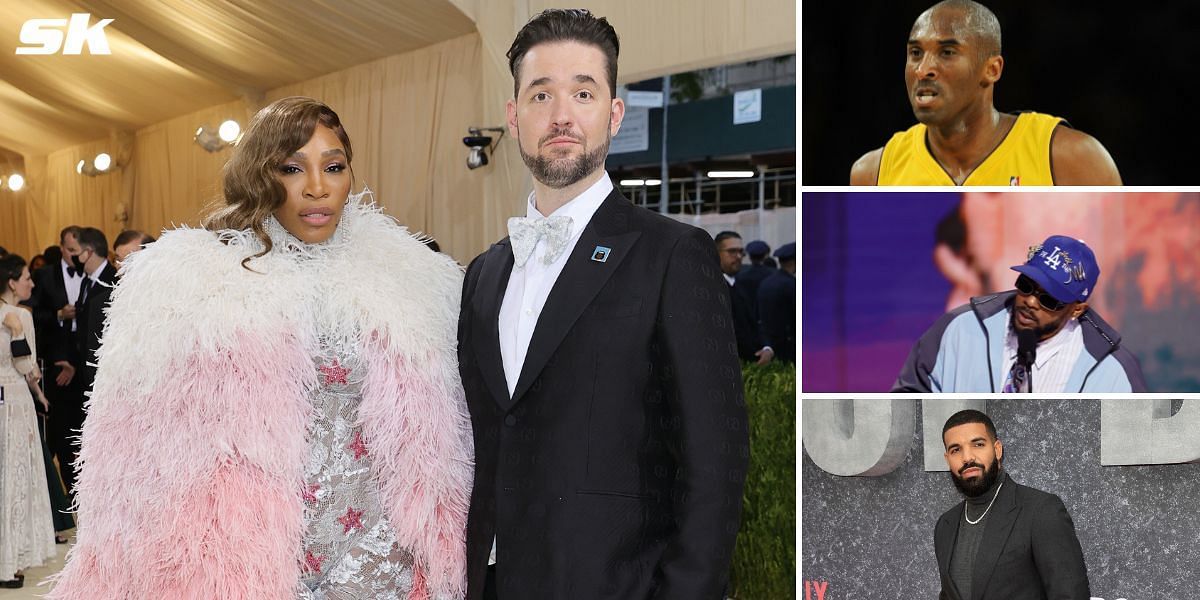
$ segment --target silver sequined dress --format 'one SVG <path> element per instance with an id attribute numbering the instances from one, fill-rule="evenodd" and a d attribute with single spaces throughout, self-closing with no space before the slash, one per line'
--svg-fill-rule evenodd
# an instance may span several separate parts
<path id="1" fill-rule="evenodd" d="M 305 503 L 305 531 L 301 553 L 301 574 L 297 595 L 300 600 L 403 600 L 413 585 L 413 555 L 398 545 L 395 534 L 382 507 L 380 490 L 371 473 L 372 458 L 362 437 L 357 415 L 362 399 L 362 382 L 366 367 L 353 339 L 341 339 L 330 331 L 318 331 L 321 353 L 313 358 L 313 368 L 317 373 L 318 385 L 311 394 L 312 414 L 308 427 L 309 456 L 304 470 L 304 488 L 298 491 Z M 328 244 L 308 245 L 287 234 L 274 219 L 268 219 L 266 228 L 278 251 L 298 254 L 300 262 L 320 261 L 324 253 L 334 251 L 342 241 L 337 233 Z M 305 269 L 320 270 L 310 262 Z"/>

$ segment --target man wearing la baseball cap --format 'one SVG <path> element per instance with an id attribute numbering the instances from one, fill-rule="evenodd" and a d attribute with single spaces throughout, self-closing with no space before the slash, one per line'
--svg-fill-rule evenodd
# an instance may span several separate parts
<path id="1" fill-rule="evenodd" d="M 1101 270 L 1092 251 L 1082 240 L 1056 234 L 1028 250 L 1026 263 L 1011 268 L 1018 273 L 1014 290 L 976 298 L 941 317 L 916 343 L 891 391 L 896 392 L 1006 392 L 1071 393 L 1080 392 L 1117 393 L 1148 391 L 1136 358 L 1121 344 L 1121 336 L 1087 304 L 1094 294 Z"/>

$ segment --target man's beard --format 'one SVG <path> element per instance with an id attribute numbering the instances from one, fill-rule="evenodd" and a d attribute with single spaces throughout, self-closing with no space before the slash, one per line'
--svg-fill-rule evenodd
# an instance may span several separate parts
<path id="1" fill-rule="evenodd" d="M 960 467 L 959 472 L 950 471 L 951 478 L 956 488 L 964 495 L 972 498 L 977 497 L 989 490 L 996 481 L 1000 472 L 998 458 L 993 458 L 992 464 L 985 468 L 977 463 L 967 463 Z M 972 467 L 979 467 L 984 469 L 984 473 L 980 477 L 969 480 L 964 479 L 960 476 L 961 472 Z"/>
<path id="2" fill-rule="evenodd" d="M 1037 339 L 1041 340 L 1047 337 L 1047 334 L 1055 334 L 1060 330 L 1067 320 L 1065 315 L 1061 318 L 1057 319 L 1049 324 L 1032 328 L 1032 331 L 1037 334 Z M 1019 330 L 1016 321 L 1017 308 L 1014 306 L 1010 312 L 1010 321 L 1009 325 L 1011 330 L 1014 334 Z"/>
<path id="3" fill-rule="evenodd" d="M 586 151 L 576 159 L 553 159 L 538 155 L 528 155 L 518 141 L 518 148 L 524 162 L 536 180 L 553 189 L 561 189 L 576 183 L 603 166 L 610 146 L 611 136 L 606 134 L 604 144 L 592 151 Z M 546 140 L 569 134 L 557 131 L 539 140 L 539 145 Z"/>

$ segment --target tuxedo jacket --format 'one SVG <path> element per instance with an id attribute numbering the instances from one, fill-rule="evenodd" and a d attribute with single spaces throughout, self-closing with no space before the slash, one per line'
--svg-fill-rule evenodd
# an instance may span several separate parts
<path id="1" fill-rule="evenodd" d="M 758 360 L 756 353 L 769 344 L 763 333 L 755 298 L 757 292 L 749 285 L 736 280 L 733 286 L 726 286 L 731 296 L 731 307 L 735 336 L 739 358 L 744 361 L 754 361 Z"/>
<path id="2" fill-rule="evenodd" d="M 71 321 L 65 321 L 60 324 L 57 318 L 57 311 L 69 303 L 63 275 L 61 262 L 54 262 L 45 266 L 34 273 L 34 290 L 29 302 L 33 309 L 38 342 L 38 353 L 48 366 L 60 360 L 74 361 L 75 340 Z M 48 372 L 45 375 L 48 380 L 53 380 L 53 374 Z"/>
<path id="3" fill-rule="evenodd" d="M 988 517 L 972 571 L 972 592 L 970 598 L 962 598 L 950 577 L 950 562 L 959 526 L 963 519 L 963 502 L 941 515 L 935 529 L 935 551 L 941 579 L 942 590 L 940 596 L 941 600 L 1088 600 L 1091 596 L 1084 558 L 1070 515 L 1058 496 L 1018 484 L 1005 473 L 1005 479 Z"/>
<path id="4" fill-rule="evenodd" d="M 90 390 L 95 378 L 97 357 L 96 353 L 100 346 L 100 337 L 103 331 L 105 319 L 105 309 L 109 303 L 113 287 L 116 282 L 117 269 L 109 262 L 99 273 L 97 282 L 93 282 L 76 314 L 77 324 L 75 335 L 75 354 L 78 360 L 73 362 L 78 365 L 81 388 L 85 392 Z"/>
<path id="5" fill-rule="evenodd" d="M 720 273 L 714 244 L 706 232 L 634 206 L 614 189 L 590 220 L 552 289 L 536 325 L 514 395 L 508 393 L 498 337 L 498 315 L 514 262 L 509 240 L 502 240 L 471 262 L 465 280 L 459 332 L 460 369 L 472 419 L 476 453 L 475 478 L 467 529 L 468 599 L 480 599 L 494 535 L 497 540 L 496 587 L 502 600 L 675 599 L 721 599 L 739 523 L 742 491 L 748 459 L 748 436 L 740 366 L 737 360 L 727 286 Z M 594 260 L 597 246 L 611 248 L 604 260 Z"/>

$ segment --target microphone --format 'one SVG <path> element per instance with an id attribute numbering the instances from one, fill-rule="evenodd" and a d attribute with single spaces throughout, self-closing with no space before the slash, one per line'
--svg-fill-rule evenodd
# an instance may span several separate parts
<path id="1" fill-rule="evenodd" d="M 1032 369 L 1036 359 L 1036 350 L 1039 340 L 1038 332 L 1033 330 L 1020 329 L 1016 331 L 1018 343 L 1017 358 L 1017 362 L 1025 367 L 1029 390 L 1032 393 Z"/>

